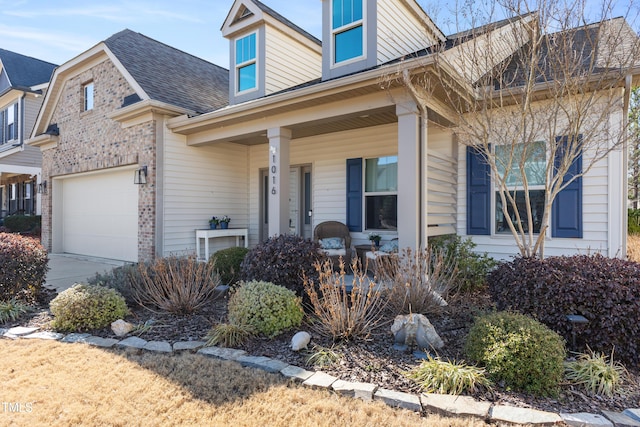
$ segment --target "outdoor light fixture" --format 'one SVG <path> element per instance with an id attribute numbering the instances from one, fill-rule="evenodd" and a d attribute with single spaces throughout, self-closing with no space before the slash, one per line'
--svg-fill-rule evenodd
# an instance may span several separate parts
<path id="1" fill-rule="evenodd" d="M 134 184 L 146 184 L 147 182 L 147 166 L 143 166 L 135 171 L 134 178 Z"/>
<path id="2" fill-rule="evenodd" d="M 38 184 L 38 190 L 37 190 L 39 194 L 46 194 L 47 190 L 47 182 L 46 180 Z"/>

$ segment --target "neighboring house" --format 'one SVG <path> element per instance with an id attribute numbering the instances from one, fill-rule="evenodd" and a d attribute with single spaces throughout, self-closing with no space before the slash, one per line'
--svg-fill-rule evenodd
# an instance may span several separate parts
<path id="1" fill-rule="evenodd" d="M 39 149 L 25 145 L 25 140 L 29 138 L 50 79 L 56 65 L 6 50 L 0 48 L 0 219 L 8 215 L 19 214 L 34 215 L 40 213 L 39 192 L 41 161 L 42 157 Z"/>
<path id="2" fill-rule="evenodd" d="M 129 32 L 118 34 L 64 65 L 56 72 L 30 144 L 43 148 L 43 179 L 49 180 L 51 189 L 43 208 L 43 240 L 50 250 L 133 260 L 195 250 L 195 230 L 205 228 L 211 215 L 230 215 L 232 227 L 248 227 L 250 246 L 282 232 L 311 237 L 314 226 L 330 219 L 348 224 L 354 244 L 368 243 L 367 234 L 374 230 L 386 240 L 398 238 L 400 247 L 422 247 L 431 236 L 453 233 L 474 236 L 478 249 L 504 259 L 517 251 L 509 237 L 497 231 L 490 179 L 467 180 L 467 173 L 475 174 L 473 160 L 455 138 L 455 118 L 443 97 L 430 99 L 425 113 L 398 82 L 387 77 L 399 70 L 421 67 L 431 59 L 425 48 L 449 41 L 414 0 L 323 0 L 323 43 L 257 0 L 236 0 L 221 28 L 230 45 L 230 71 L 212 67 L 210 78 L 194 74 L 193 66 L 175 59 L 168 70 L 135 66 L 136 55 L 146 59 L 149 50 L 124 42 L 130 57 L 112 46 L 121 36 L 138 40 L 142 37 Z M 569 237 L 550 234 L 546 255 L 596 251 L 612 256 L 624 256 L 624 191 L 618 191 L 626 170 L 623 156 L 615 155 L 579 185 L 594 188 L 578 200 L 580 234 Z M 468 192 L 481 183 L 486 194 L 482 219 L 467 201 Z M 197 91 L 217 93 L 215 102 L 197 107 L 186 102 Z M 83 94 L 90 85 L 95 93 L 95 112 L 83 111 Z M 146 166 L 147 184 L 133 186 L 133 172 Z M 105 246 L 137 249 L 125 254 L 101 250 Z M 621 107 L 611 125 L 622 126 L 625 113 Z M 158 88 L 149 82 L 150 77 L 175 86 Z M 46 130 L 57 124 L 60 136 L 46 135 Z M 507 31 L 512 23 L 504 22 L 495 31 Z M 504 60 L 520 46 L 511 46 Z M 476 230 L 477 221 L 489 227 Z M 120 201 L 131 191 L 131 201 Z M 172 99 L 158 98 L 169 93 Z"/>
<path id="3" fill-rule="evenodd" d="M 43 165 L 42 180 L 48 187 L 42 203 L 42 241 L 44 246 L 54 252 L 62 252 L 131 261 L 150 258 L 163 251 L 163 161 L 173 155 L 165 151 L 166 125 L 167 118 L 185 114 L 196 115 L 227 105 L 228 71 L 224 69 L 129 30 L 123 30 L 57 68 L 53 76 L 29 144 L 42 150 Z M 188 186 L 172 194 L 176 199 L 198 197 Z M 185 174 L 191 175 L 189 163 L 178 165 Z M 188 221 L 191 213 L 178 207 L 179 214 Z M 188 181 L 197 187 L 199 178 L 192 177 Z"/>

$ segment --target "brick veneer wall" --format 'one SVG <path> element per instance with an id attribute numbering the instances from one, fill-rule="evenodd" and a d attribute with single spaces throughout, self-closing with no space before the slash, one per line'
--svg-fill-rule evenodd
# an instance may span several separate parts
<path id="1" fill-rule="evenodd" d="M 155 120 L 124 128 L 117 122 L 108 118 L 107 114 L 121 107 L 124 97 L 133 94 L 134 90 L 110 60 L 106 60 L 67 80 L 62 88 L 58 103 L 55 107 L 50 124 L 57 123 L 60 133 L 57 147 L 43 152 L 42 179 L 48 182 L 48 190 L 42 201 L 42 243 L 48 250 L 52 250 L 52 194 L 56 183 L 51 179 L 56 177 L 129 165 L 148 165 L 147 185 L 138 185 L 139 196 L 138 209 L 138 255 L 139 261 L 152 259 L 155 255 L 155 222 L 156 212 L 155 199 L 156 131 Z M 83 111 L 83 85 L 89 82 L 94 82 L 94 109 L 89 111 Z M 131 178 L 133 184 L 133 172 Z"/>

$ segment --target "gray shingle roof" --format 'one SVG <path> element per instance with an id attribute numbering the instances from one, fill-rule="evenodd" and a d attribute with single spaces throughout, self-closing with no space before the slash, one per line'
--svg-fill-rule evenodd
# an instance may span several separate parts
<path id="1" fill-rule="evenodd" d="M 160 101 L 200 113 L 212 111 L 228 105 L 229 78 L 228 70 L 147 37 L 139 33 L 126 29 L 103 41 L 151 99 Z"/>
<path id="2" fill-rule="evenodd" d="M 52 74 L 57 65 L 44 61 L 23 55 L 0 48 L 0 60 L 13 88 L 27 89 L 37 85 L 49 82 Z"/>

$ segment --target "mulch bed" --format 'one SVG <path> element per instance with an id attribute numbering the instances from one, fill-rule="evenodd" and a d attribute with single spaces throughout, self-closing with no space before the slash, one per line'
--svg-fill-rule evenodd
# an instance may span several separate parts
<path id="1" fill-rule="evenodd" d="M 405 377 L 404 373 L 419 365 L 420 361 L 410 353 L 399 352 L 393 349 L 393 338 L 389 330 L 390 322 L 372 331 L 369 340 L 357 342 L 332 343 L 330 339 L 321 337 L 304 324 L 301 328 L 313 334 L 310 349 L 306 351 L 294 352 L 290 349 L 290 339 L 296 331 L 287 332 L 273 339 L 254 338 L 241 347 L 251 354 L 276 358 L 291 364 L 313 370 L 321 370 L 344 380 L 374 383 L 385 388 L 414 393 L 421 391 L 414 383 Z M 553 398 L 538 398 L 530 395 L 508 391 L 498 384 L 491 389 L 476 393 L 475 399 L 514 406 L 529 407 L 546 411 L 575 413 L 580 412 L 598 413 L 602 409 L 618 411 L 640 407 L 640 376 L 637 368 L 629 368 L 629 376 L 622 391 L 612 397 L 594 396 L 577 387 L 564 385 L 559 395 Z M 138 324 L 153 321 L 151 329 L 140 336 L 147 341 L 166 341 L 171 342 L 195 340 L 203 340 L 213 324 L 226 320 L 226 299 L 221 298 L 197 314 L 182 316 L 153 312 L 140 307 L 134 308 L 127 321 Z M 446 345 L 438 354 L 442 359 L 464 360 L 463 344 L 475 314 L 493 308 L 487 294 L 481 292 L 449 301 L 450 305 L 437 314 L 429 317 Z M 40 307 L 27 319 L 0 326 L 4 328 L 20 325 L 38 326 L 47 330 L 51 315 L 47 309 L 49 301 L 55 296 L 55 292 L 48 292 L 43 296 Z M 307 366 L 307 358 L 314 353 L 313 345 L 331 349 L 341 357 L 336 363 L 322 366 Z M 109 328 L 90 332 L 98 336 L 116 338 Z"/>

